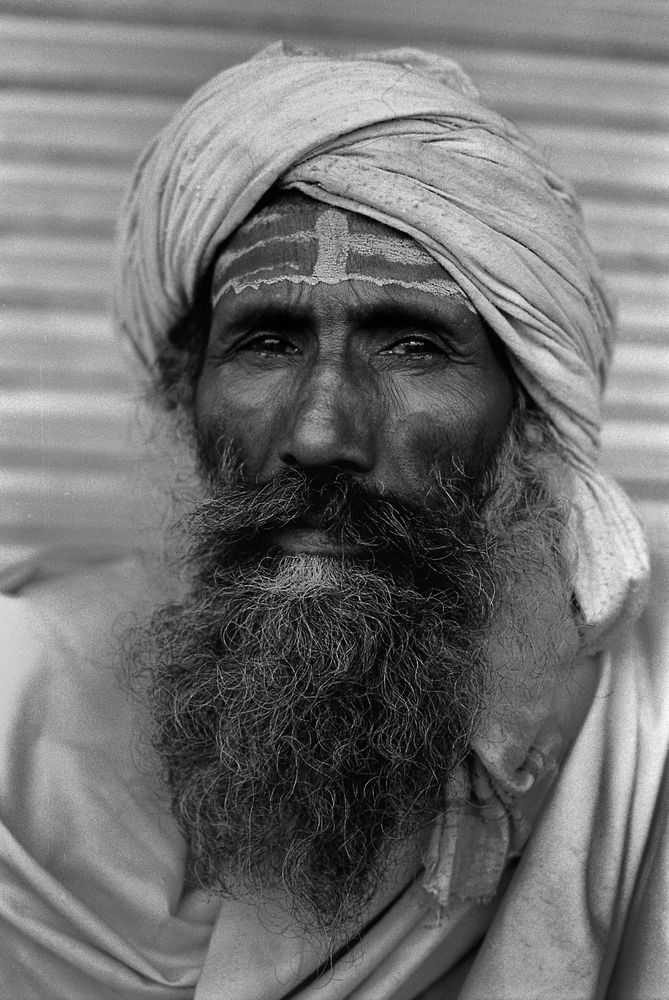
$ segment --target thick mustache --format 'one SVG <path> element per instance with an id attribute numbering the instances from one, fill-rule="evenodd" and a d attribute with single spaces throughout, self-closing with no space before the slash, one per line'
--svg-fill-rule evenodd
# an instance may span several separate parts
<path id="1" fill-rule="evenodd" d="M 359 481 L 352 475 L 342 472 L 309 473 L 288 468 L 262 483 L 248 483 L 237 479 L 216 489 L 211 497 L 198 505 L 195 516 L 221 516 L 224 523 L 229 518 L 241 529 L 246 527 L 261 532 L 298 524 L 332 533 L 369 524 L 374 525 L 377 530 L 386 526 L 419 524 L 429 517 L 426 499 L 418 502 Z"/>
<path id="2" fill-rule="evenodd" d="M 273 478 L 258 484 L 237 480 L 216 489 L 212 497 L 199 504 L 194 516 L 220 517 L 224 525 L 229 519 L 239 529 L 248 529 L 259 533 L 293 525 L 298 525 L 334 533 L 371 520 L 384 522 L 400 519 L 407 523 L 421 518 L 423 511 L 420 506 L 383 490 L 377 490 L 356 480 L 352 475 L 343 472 L 311 474 L 288 468 L 276 474 Z"/>
<path id="3" fill-rule="evenodd" d="M 199 504 L 188 520 L 196 536 L 206 529 L 207 547 L 198 550 L 200 556 L 212 560 L 241 559 L 273 550 L 272 534 L 288 527 L 306 527 L 327 535 L 337 545 L 355 548 L 358 558 L 369 559 L 380 565 L 390 561 L 395 565 L 420 565 L 427 563 L 436 571 L 477 549 L 480 542 L 480 522 L 471 483 L 437 480 L 431 482 L 428 496 L 419 503 L 358 480 L 348 473 L 336 471 L 311 474 L 304 471 L 287 468 L 263 483 L 244 482 L 238 472 L 230 473 L 213 486 L 212 496 Z"/>

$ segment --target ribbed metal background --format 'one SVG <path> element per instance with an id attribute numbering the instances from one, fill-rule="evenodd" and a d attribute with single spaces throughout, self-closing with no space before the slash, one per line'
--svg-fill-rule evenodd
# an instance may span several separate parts
<path id="1" fill-rule="evenodd" d="M 520 124 L 548 154 L 556 169 L 571 179 L 582 198 L 590 235 L 620 303 L 620 341 L 606 406 L 603 461 L 635 498 L 655 546 L 667 546 L 669 495 L 669 5 L 662 0 L 582 0 L 508 0 L 496 3 L 479 0 L 344 0 L 192 0 L 15 0 L 0 9 L 0 568 L 49 544 L 131 544 L 135 533 L 129 492 L 138 450 L 130 431 L 137 403 L 105 315 L 116 212 L 136 154 L 182 101 L 203 80 L 277 38 L 338 47 L 414 44 L 454 55 L 473 77 L 489 103 Z"/>

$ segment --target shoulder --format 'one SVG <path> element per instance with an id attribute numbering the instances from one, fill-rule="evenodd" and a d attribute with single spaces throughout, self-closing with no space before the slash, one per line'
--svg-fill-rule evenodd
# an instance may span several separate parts
<path id="1" fill-rule="evenodd" d="M 642 613 L 634 626 L 625 630 L 612 642 L 607 654 L 610 659 L 612 685 L 625 691 L 628 699 L 633 693 L 633 701 L 642 717 L 648 716 L 647 722 L 656 727 L 660 727 L 669 738 L 669 551 L 654 554 L 652 558 L 648 600 Z"/>
<path id="2" fill-rule="evenodd" d="M 98 714 L 87 711 L 105 704 L 120 715 L 129 711 L 128 700 L 118 683 L 119 643 L 122 632 L 150 603 L 147 575 L 139 560 L 133 557 L 109 561 L 45 579 L 30 580 L 10 593 L 0 594 L 0 672 L 3 696 L 0 702 L 0 755 L 12 745 L 15 752 L 31 738 L 57 727 L 63 729 L 76 718 L 83 725 L 86 717 Z"/>
<path id="3" fill-rule="evenodd" d="M 618 866 L 619 898 L 616 902 L 619 925 L 613 924 L 613 941 L 620 937 L 613 979 L 615 996 L 664 997 L 669 974 L 669 552 L 654 557 L 649 600 L 637 624 L 611 651 L 611 667 L 618 741 L 611 746 L 613 779 L 607 796 L 612 825 L 617 824 L 626 831 L 625 848 Z M 620 687 L 624 697 L 614 697 L 617 672 L 621 675 Z"/>
<path id="4" fill-rule="evenodd" d="M 129 557 L 111 560 L 44 578 L 30 577 L 12 588 L 10 592 L 0 593 L 0 657 L 16 660 L 20 656 L 33 656 L 41 650 L 54 652 L 61 647 L 75 652 L 94 643 L 99 645 L 122 619 L 138 613 L 150 602 L 148 578 L 140 559 Z"/>
<path id="5" fill-rule="evenodd" d="M 184 892 L 186 846 L 169 811 L 150 752 L 144 706 L 122 681 L 120 638 L 126 626 L 155 604 L 141 562 L 124 558 L 24 582 L 0 598 L 0 854 L 5 892 L 0 894 L 0 976 L 16 972 L 31 998 L 48 996 L 55 977 L 69 997 L 97 996 L 103 979 L 115 996 L 132 996 L 150 966 L 153 986 L 174 981 L 174 956 L 187 954 L 184 983 L 197 966 L 211 931 L 212 907 L 204 897 Z"/>

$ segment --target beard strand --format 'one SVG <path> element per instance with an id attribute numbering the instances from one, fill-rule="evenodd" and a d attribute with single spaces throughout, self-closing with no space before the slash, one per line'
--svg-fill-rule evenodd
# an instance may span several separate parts
<path id="1" fill-rule="evenodd" d="M 125 650 L 134 685 L 141 684 L 154 722 L 153 740 L 178 822 L 190 845 L 194 875 L 202 886 L 220 894 L 253 901 L 275 895 L 302 929 L 333 941 L 358 931 L 365 909 L 387 877 L 397 849 L 446 808 L 445 790 L 455 767 L 467 757 L 479 721 L 499 680 L 490 663 L 491 636 L 503 635 L 510 655 L 526 657 L 533 669 L 542 670 L 530 622 L 538 595 L 554 609 L 540 659 L 557 649 L 569 616 L 570 574 L 564 554 L 565 506 L 554 499 L 545 474 L 546 439 L 523 414 L 512 426 L 492 468 L 476 483 L 468 483 L 453 470 L 448 480 L 434 473 L 427 505 L 418 507 L 362 487 L 347 476 L 313 478 L 289 469 L 261 487 L 243 484 L 237 464 L 228 456 L 214 479 L 212 495 L 187 518 L 193 582 L 187 599 L 158 609 L 149 624 L 130 633 Z M 271 547 L 272 532 L 304 516 L 344 545 L 355 546 L 355 556 L 285 555 Z"/>

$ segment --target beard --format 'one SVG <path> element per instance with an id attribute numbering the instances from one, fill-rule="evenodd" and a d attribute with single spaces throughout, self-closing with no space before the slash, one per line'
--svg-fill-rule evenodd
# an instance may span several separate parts
<path id="1" fill-rule="evenodd" d="M 146 626 L 134 628 L 126 642 L 127 669 L 147 700 L 153 722 L 153 739 L 176 818 L 189 844 L 194 876 L 208 890 L 243 900 L 279 899 L 304 932 L 335 942 L 358 932 L 367 906 L 389 876 L 396 851 L 446 808 L 448 782 L 455 768 L 470 755 L 474 733 L 501 682 L 500 648 L 535 671 L 543 671 L 572 623 L 570 574 L 564 541 L 567 511 L 551 490 L 546 435 L 522 412 L 487 472 L 473 483 L 453 466 L 448 475 L 434 471 L 421 505 L 363 485 L 344 473 L 313 476 L 288 468 L 263 485 L 243 483 L 239 464 L 227 454 L 210 477 L 210 494 L 183 522 L 190 546 L 188 596 L 159 609 Z M 318 529 L 340 547 L 341 555 L 286 554 L 273 543 L 278 530 L 296 524 Z M 533 620 L 540 601 L 545 633 L 538 644 Z"/>

